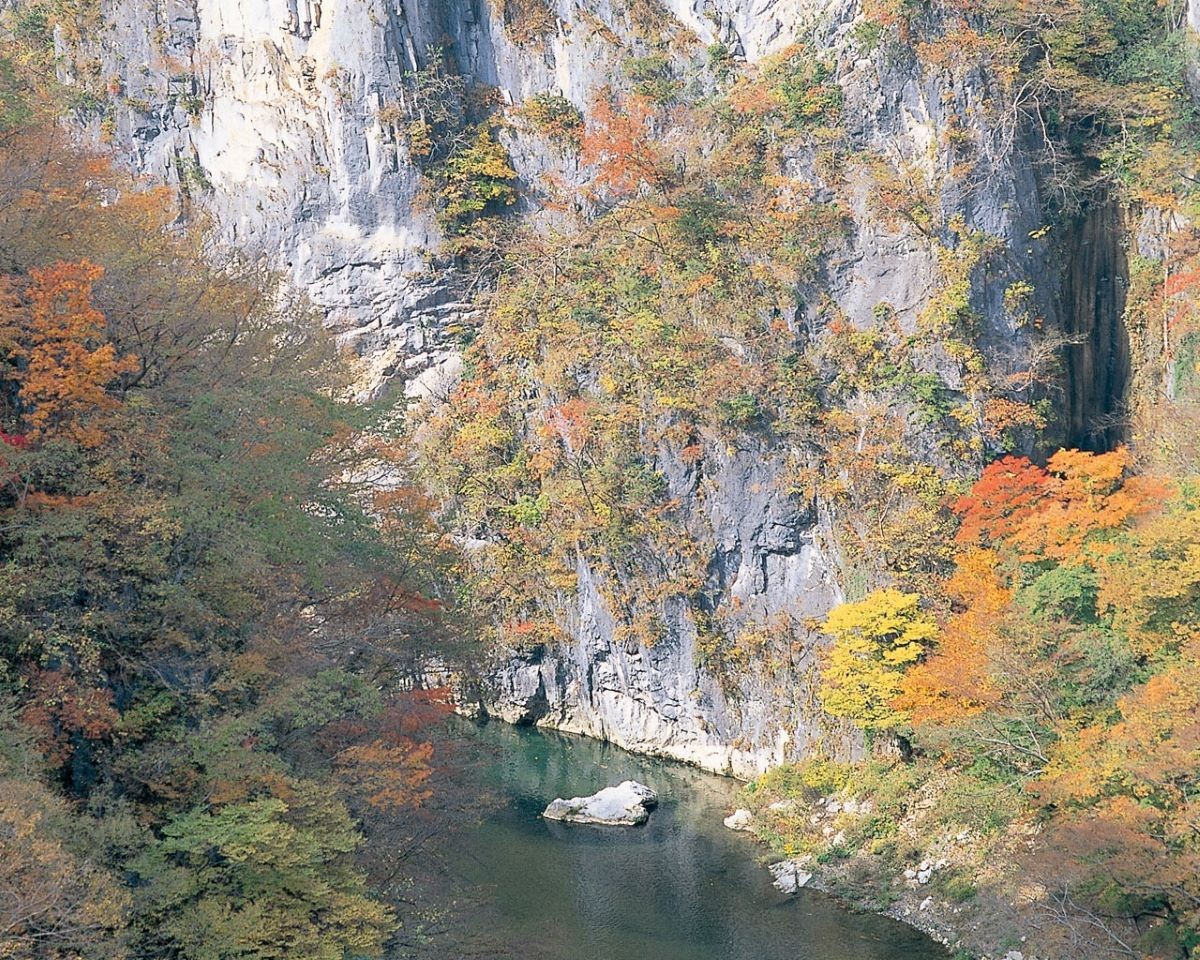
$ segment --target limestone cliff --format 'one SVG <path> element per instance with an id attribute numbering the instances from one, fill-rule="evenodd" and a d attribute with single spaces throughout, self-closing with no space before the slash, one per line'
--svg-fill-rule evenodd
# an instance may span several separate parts
<path id="1" fill-rule="evenodd" d="M 967 268 L 966 295 L 980 322 L 978 345 L 997 379 L 1029 368 L 1033 349 L 1028 317 L 1085 341 L 1068 367 L 1066 434 L 1082 437 L 1109 430 L 1128 365 L 1116 355 L 1122 263 L 1110 244 L 1120 228 L 1102 214 L 1087 216 L 1075 247 L 1047 234 L 1035 155 L 1018 123 L 992 105 L 995 80 L 983 69 L 939 69 L 862 38 L 863 13 L 857 0 L 670 0 L 669 10 L 650 0 L 560 0 L 555 6 L 482 0 L 328 0 L 291 22 L 287 0 L 103 0 L 99 32 L 76 43 L 60 37 L 76 82 L 105 81 L 111 101 L 87 117 L 90 136 L 111 141 L 136 171 L 180 185 L 195 204 L 213 213 L 221 240 L 264 258 L 303 290 L 365 359 L 364 395 L 403 385 L 411 395 L 445 394 L 459 367 L 451 330 L 470 324 L 479 309 L 473 277 L 440 251 L 443 238 L 397 117 L 413 113 L 412 75 L 440 57 L 473 83 L 497 90 L 502 110 L 541 92 L 559 93 L 586 114 L 598 89 L 621 82 L 621 62 L 668 37 L 671 59 L 706 83 L 704 49 L 713 43 L 751 63 L 802 39 L 835 65 L 850 152 L 871 152 L 929 189 L 933 227 L 881 217 L 868 200 L 866 182 L 840 184 L 851 210 L 848 230 L 802 293 L 796 335 L 818 339 L 831 305 L 852 324 L 866 327 L 884 304 L 907 333 L 946 287 L 947 227 L 989 238 L 987 267 Z M 742 627 L 789 619 L 799 635 L 765 652 L 736 677 L 720 676 L 698 656 L 695 608 L 679 599 L 664 601 L 665 636 L 650 646 L 615 639 L 615 617 L 587 562 L 578 563 L 575 591 L 558 610 L 569 642 L 499 658 L 483 697 L 488 709 L 509 720 L 549 724 L 742 775 L 802 754 L 818 737 L 852 752 L 854 737 L 822 719 L 812 697 L 817 641 L 802 625 L 840 600 L 847 584 L 827 504 L 789 491 L 782 480 L 790 452 L 761 437 L 747 437 L 733 447 L 710 443 L 700 467 L 665 449 L 656 463 L 678 505 L 679 523 L 706 553 L 702 607 L 734 610 Z M 521 182 L 520 217 L 542 218 L 540 182 L 548 172 L 575 183 L 585 176 L 576 157 L 513 124 L 501 136 Z M 960 365 L 934 350 L 922 363 L 948 392 L 962 390 Z M 815 170 L 813 153 L 799 149 L 789 162 L 792 176 L 832 195 L 836 187 Z M 947 460 L 935 436 L 913 420 L 912 441 L 932 463 Z M 1018 280 L 1030 285 L 1020 312 L 1006 294 Z M 971 145 L 970 172 L 961 173 L 963 143 Z M 1097 400 L 1096 369 L 1107 371 Z"/>

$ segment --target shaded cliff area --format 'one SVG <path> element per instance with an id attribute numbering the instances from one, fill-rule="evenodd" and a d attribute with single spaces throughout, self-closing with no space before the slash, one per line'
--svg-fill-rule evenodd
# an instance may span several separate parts
<path id="1" fill-rule="evenodd" d="M 1087 209 L 1073 221 L 1066 244 L 1067 268 L 1064 278 L 1062 315 L 1068 344 L 1064 347 L 1065 402 L 1063 413 L 1064 446 L 1097 452 L 1109 451 L 1128 438 L 1127 396 L 1131 374 L 1130 343 L 1124 320 L 1129 283 L 1128 246 L 1130 238 L 1125 211 L 1117 200 L 1102 196 L 1090 202 Z"/>

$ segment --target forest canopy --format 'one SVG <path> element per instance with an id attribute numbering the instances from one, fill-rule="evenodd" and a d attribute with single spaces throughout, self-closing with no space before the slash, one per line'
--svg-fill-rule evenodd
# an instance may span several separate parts
<path id="1" fill-rule="evenodd" d="M 426 797 L 433 761 L 415 718 L 434 715 L 398 694 L 422 653 L 445 648 L 447 619 L 457 607 L 456 552 L 431 521 L 426 498 L 402 480 L 403 446 L 381 413 L 343 400 L 347 362 L 301 298 L 288 299 L 275 276 L 207 244 L 202 217 L 184 216 L 179 194 L 135 181 L 100 156 L 81 154 L 57 120 L 66 93 L 48 80 L 35 23 L 0 48 L 0 734 L 0 956 L 53 958 L 288 956 L 319 959 L 378 956 L 401 924 L 385 871 L 364 854 L 359 815 L 372 809 L 377 828 L 403 831 Z"/>

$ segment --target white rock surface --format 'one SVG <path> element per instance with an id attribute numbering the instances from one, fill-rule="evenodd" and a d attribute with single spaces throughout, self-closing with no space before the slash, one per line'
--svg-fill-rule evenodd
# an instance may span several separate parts
<path id="1" fill-rule="evenodd" d="M 657 803 L 657 795 L 652 789 L 636 781 L 628 780 L 614 786 L 605 788 L 590 796 L 567 799 L 556 799 L 549 804 L 543 813 L 543 817 L 554 820 L 588 824 L 631 826 L 645 823 L 649 816 L 649 812 Z"/>
<path id="2" fill-rule="evenodd" d="M 807 885 L 811 881 L 813 874 L 805 869 L 809 861 L 805 858 L 784 860 L 769 867 L 773 880 L 773 885 L 782 892 L 788 894 L 793 894 Z"/>
<path id="3" fill-rule="evenodd" d="M 725 827 L 735 831 L 748 831 L 751 829 L 753 818 L 751 811 L 743 808 L 739 808 L 733 812 L 730 816 L 726 817 L 723 822 Z"/>

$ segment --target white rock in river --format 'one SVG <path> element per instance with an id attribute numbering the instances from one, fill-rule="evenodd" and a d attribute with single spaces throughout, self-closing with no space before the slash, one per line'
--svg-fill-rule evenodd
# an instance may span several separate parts
<path id="1" fill-rule="evenodd" d="M 751 829 L 753 818 L 753 814 L 748 809 L 740 808 L 723 820 L 724 826 L 732 830 L 739 831 L 747 831 Z"/>
<path id="2" fill-rule="evenodd" d="M 556 799 L 548 805 L 542 815 L 549 819 L 588 824 L 619 825 L 640 825 L 648 819 L 650 809 L 657 805 L 657 795 L 653 790 L 636 781 L 628 780 L 616 786 L 608 787 L 590 796 L 567 799 Z"/>
<path id="3" fill-rule="evenodd" d="M 782 892 L 788 894 L 794 894 L 801 888 L 807 885 L 812 878 L 812 874 L 802 868 L 808 864 L 808 857 L 797 860 L 784 860 L 768 867 L 773 877 L 773 885 Z"/>

